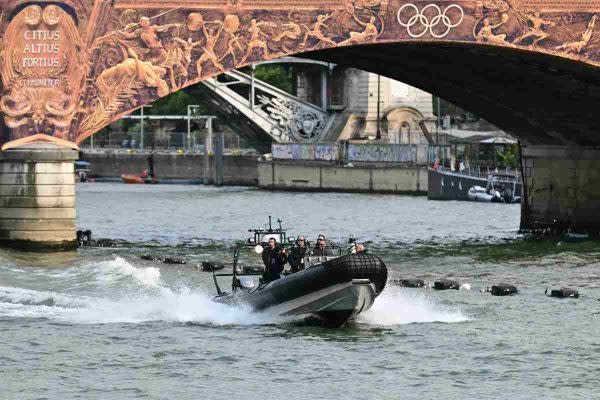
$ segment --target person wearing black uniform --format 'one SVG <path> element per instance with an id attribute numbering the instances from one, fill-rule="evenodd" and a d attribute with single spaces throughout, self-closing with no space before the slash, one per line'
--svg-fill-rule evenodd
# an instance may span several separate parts
<path id="1" fill-rule="evenodd" d="M 312 255 L 317 256 L 335 256 L 335 252 L 332 248 L 327 245 L 327 241 L 324 235 L 320 234 L 318 237 L 316 246 L 314 247 L 312 251 Z"/>
<path id="2" fill-rule="evenodd" d="M 303 260 L 307 253 L 307 246 L 304 235 L 298 235 L 295 246 L 291 249 L 289 257 L 289 263 L 291 267 L 291 272 L 294 273 L 304 269 L 304 260 Z"/>
<path id="3" fill-rule="evenodd" d="M 268 247 L 263 250 L 262 255 L 262 259 L 265 266 L 265 271 L 262 278 L 264 283 L 267 283 L 279 279 L 286 263 L 288 258 L 286 249 L 281 249 L 274 238 L 269 238 Z"/>

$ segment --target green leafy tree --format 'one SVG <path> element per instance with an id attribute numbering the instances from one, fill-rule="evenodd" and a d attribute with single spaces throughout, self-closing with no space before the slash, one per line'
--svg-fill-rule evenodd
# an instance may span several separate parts
<path id="1" fill-rule="evenodd" d="M 497 150 L 496 155 L 500 165 L 514 169 L 517 169 L 519 165 L 519 148 L 517 143 L 513 145 L 508 145 L 504 146 L 502 150 Z"/>
<path id="2" fill-rule="evenodd" d="M 286 92 L 292 95 L 293 89 L 293 74 L 291 68 L 287 68 L 281 65 L 261 65 L 256 68 L 255 73 L 255 78 L 261 80 Z"/>
<path id="3" fill-rule="evenodd" d="M 187 105 L 199 105 L 201 100 L 197 98 L 184 89 L 173 93 L 152 103 L 152 108 L 144 112 L 154 115 L 187 115 Z M 197 110 L 202 113 L 206 112 L 205 108 L 201 106 L 202 110 Z"/>

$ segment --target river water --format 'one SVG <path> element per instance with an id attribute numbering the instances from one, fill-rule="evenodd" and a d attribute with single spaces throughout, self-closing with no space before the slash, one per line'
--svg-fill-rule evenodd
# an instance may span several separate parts
<path id="1" fill-rule="evenodd" d="M 598 396 L 600 367 L 600 244 L 594 243 L 568 244 L 527 240 L 517 234 L 520 206 L 458 202 L 433 202 L 421 197 L 351 194 L 274 193 L 252 189 L 165 185 L 80 184 L 78 188 L 78 227 L 92 230 L 95 237 L 123 239 L 116 248 L 84 248 L 77 252 L 41 255 L 4 251 L 0 253 L 0 399 L 209 399 L 224 398 L 267 399 L 350 399 L 515 398 L 593 398 Z M 194 267 L 203 260 L 230 259 L 233 248 L 248 235 L 247 229 L 265 224 L 268 215 L 283 218 L 291 233 L 304 233 L 310 239 L 322 233 L 341 244 L 353 233 L 388 264 L 391 279 L 419 277 L 429 281 L 448 276 L 470 285 L 471 290 L 437 292 L 429 290 L 399 288 L 389 284 L 372 309 L 342 328 L 331 330 L 288 319 L 212 303 L 214 291 L 210 275 Z M 544 296 L 545 287 L 577 286 L 583 295 L 577 300 L 555 300 Z M 503 282 L 518 285 L 521 294 L 502 298 L 479 292 L 480 287 Z M 185 257 L 187 265 L 169 265 L 139 259 L 143 253 Z M 246 262 L 258 261 L 248 254 Z"/>

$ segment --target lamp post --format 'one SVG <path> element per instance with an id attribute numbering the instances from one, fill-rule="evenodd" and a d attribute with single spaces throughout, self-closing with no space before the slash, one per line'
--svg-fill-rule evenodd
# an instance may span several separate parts
<path id="1" fill-rule="evenodd" d="M 149 105 L 144 105 L 140 107 L 141 118 L 140 121 L 140 149 L 143 150 L 144 148 L 144 108 L 146 107 L 150 108 L 153 106 Z"/>
<path id="2" fill-rule="evenodd" d="M 380 118 L 380 113 L 381 93 L 381 75 L 377 75 L 377 123 L 376 140 L 380 140 L 381 139 Z"/>
<path id="3" fill-rule="evenodd" d="M 191 143 L 191 121 L 192 111 L 193 109 L 197 109 L 201 106 L 197 105 L 188 105 L 187 108 L 187 140 L 188 146 L 190 149 L 194 149 Z"/>
<path id="4" fill-rule="evenodd" d="M 249 93 L 250 98 L 249 98 L 251 110 L 254 110 L 255 106 L 255 74 L 256 66 L 255 64 L 251 64 L 251 84 L 250 95 Z"/>
<path id="5" fill-rule="evenodd" d="M 436 134 L 436 140 L 439 145 L 439 128 L 441 124 L 441 109 L 440 98 L 441 97 L 437 96 L 437 115 Z"/>

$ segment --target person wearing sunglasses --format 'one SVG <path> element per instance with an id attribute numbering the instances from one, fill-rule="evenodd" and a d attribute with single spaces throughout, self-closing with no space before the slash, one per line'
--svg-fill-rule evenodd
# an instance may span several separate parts
<path id="1" fill-rule="evenodd" d="M 320 234 L 317 239 L 317 242 L 315 247 L 313 248 L 312 255 L 317 256 L 335 256 L 335 252 L 332 248 L 328 246 L 327 241 L 324 235 Z"/>
<path id="2" fill-rule="evenodd" d="M 304 257 L 307 255 L 308 245 L 303 235 L 299 235 L 296 240 L 295 245 L 291 248 L 289 256 L 288 261 L 291 267 L 291 272 L 294 273 L 304 269 Z"/>

